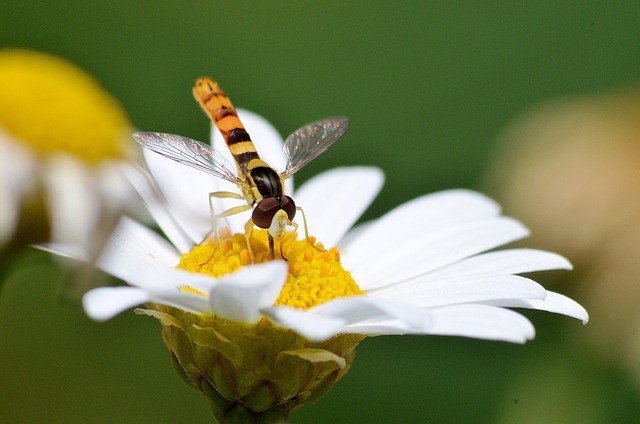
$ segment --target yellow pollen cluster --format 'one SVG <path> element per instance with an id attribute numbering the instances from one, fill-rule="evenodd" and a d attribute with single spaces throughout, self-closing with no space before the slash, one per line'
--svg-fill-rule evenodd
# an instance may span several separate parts
<path id="1" fill-rule="evenodd" d="M 307 241 L 291 238 L 282 245 L 282 254 L 289 266 L 289 272 L 284 286 L 275 304 L 304 309 L 308 309 L 335 298 L 366 294 L 357 285 L 349 273 L 341 267 L 339 250 L 335 247 L 325 251 L 320 244 L 313 246 Z M 189 271 L 202 273 L 216 277 L 231 273 L 251 263 L 244 234 L 231 235 L 228 231 L 221 231 L 216 247 L 212 239 L 194 247 L 191 252 L 183 255 L 177 267 Z M 270 256 L 268 247 L 267 232 L 263 230 L 254 230 L 250 239 L 251 246 L 256 263 L 266 262 Z M 280 243 L 276 240 L 276 257 L 278 257 Z M 193 291 L 193 288 L 185 287 L 185 291 Z"/>
<path id="2" fill-rule="evenodd" d="M 50 154 L 56 152 L 66 152 L 91 164 L 104 159 L 125 157 L 125 136 L 131 125 L 127 116 L 115 99 L 108 94 L 91 76 L 67 61 L 51 55 L 22 49 L 1 49 L 0 55 L 0 130 L 31 147 L 36 154 Z"/>

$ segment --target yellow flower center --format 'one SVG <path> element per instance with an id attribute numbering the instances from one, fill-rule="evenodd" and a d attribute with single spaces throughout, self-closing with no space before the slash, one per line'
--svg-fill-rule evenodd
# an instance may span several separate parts
<path id="1" fill-rule="evenodd" d="M 38 154 L 46 155 L 56 152 L 67 152 L 90 163 L 109 158 L 122 158 L 125 154 L 125 136 L 131 125 L 128 118 L 118 103 L 89 75 L 69 62 L 52 55 L 19 49 L 2 49 L 0 55 L 0 132 L 7 132 L 13 139 L 23 142 Z"/>
<path id="2" fill-rule="evenodd" d="M 304 309 L 308 309 L 335 298 L 366 294 L 358 286 L 349 273 L 341 267 L 339 250 L 335 247 L 325 251 L 320 243 L 315 247 L 305 240 L 296 240 L 292 238 L 281 244 L 282 253 L 289 266 L 289 272 L 283 289 L 274 305 L 284 305 Z M 196 246 L 188 253 L 183 255 L 177 267 L 189 271 L 202 273 L 216 277 L 231 273 L 251 263 L 244 234 L 231 235 L 228 230 L 220 232 L 218 243 L 215 247 L 212 240 Z M 253 230 L 250 241 L 256 264 L 265 262 L 270 259 L 266 230 Z M 193 288 L 185 287 L 186 291 L 197 292 Z"/>

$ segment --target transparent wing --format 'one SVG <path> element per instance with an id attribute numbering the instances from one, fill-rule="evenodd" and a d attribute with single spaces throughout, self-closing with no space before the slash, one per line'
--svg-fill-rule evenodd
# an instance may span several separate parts
<path id="1" fill-rule="evenodd" d="M 189 138 L 177 135 L 161 133 L 145 132 L 137 132 L 133 134 L 134 139 L 145 148 L 175 161 L 205 172 L 236 184 L 242 184 L 236 173 L 235 167 L 226 160 L 224 160 L 222 154 L 205 144 Z"/>
<path id="2" fill-rule="evenodd" d="M 335 117 L 313 122 L 297 130 L 286 139 L 284 143 L 284 154 L 287 159 L 287 163 L 285 169 L 281 174 L 283 179 L 288 178 L 304 166 L 313 159 L 325 151 L 341 138 L 347 130 L 349 126 L 349 120 L 345 117 Z"/>

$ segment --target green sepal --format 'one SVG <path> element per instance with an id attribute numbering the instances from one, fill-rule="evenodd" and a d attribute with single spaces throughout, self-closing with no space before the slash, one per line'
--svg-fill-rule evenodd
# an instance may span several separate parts
<path id="1" fill-rule="evenodd" d="M 162 325 L 162 336 L 170 352 L 174 369 L 182 381 L 208 398 L 214 416 L 221 423 L 278 423 L 286 419 L 290 413 L 303 406 L 317 401 L 348 371 L 355 355 L 355 348 L 364 337 L 360 335 L 342 334 L 324 342 L 311 342 L 293 331 L 277 326 L 265 318 L 253 324 L 241 323 L 214 316 L 194 314 L 163 305 L 150 304 L 148 309 L 137 309 L 137 313 L 149 315 L 158 319 Z"/>

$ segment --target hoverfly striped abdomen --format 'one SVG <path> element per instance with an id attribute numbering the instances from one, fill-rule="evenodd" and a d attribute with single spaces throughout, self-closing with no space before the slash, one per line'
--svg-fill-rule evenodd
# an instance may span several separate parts
<path id="1" fill-rule="evenodd" d="M 235 109 L 226 95 L 215 81 L 209 78 L 201 78 L 196 81 L 193 90 L 194 96 L 201 106 L 210 117 L 221 133 L 237 165 L 240 176 L 244 177 L 248 170 L 248 165 L 251 160 L 260 158 L 258 154 L 251 138 L 239 118 Z"/>

